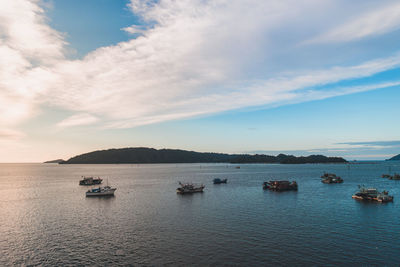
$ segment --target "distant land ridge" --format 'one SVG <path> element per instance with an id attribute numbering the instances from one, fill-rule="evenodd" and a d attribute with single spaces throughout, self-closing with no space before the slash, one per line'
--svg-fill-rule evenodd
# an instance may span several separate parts
<path id="1" fill-rule="evenodd" d="M 62 159 L 57 159 L 55 160 L 46 161 L 43 163 L 60 163 L 65 161 Z"/>
<path id="2" fill-rule="evenodd" d="M 390 160 L 388 161 L 400 160 L 400 154 L 399 154 L 395 156 L 387 160 Z"/>
<path id="3" fill-rule="evenodd" d="M 272 163 L 293 164 L 316 163 L 344 163 L 348 161 L 340 157 L 328 157 L 321 155 L 313 155 L 305 157 L 297 157 L 290 155 L 280 154 L 277 156 L 273 156 L 258 154 L 254 155 L 246 154 L 207 153 L 173 149 L 159 149 L 140 147 L 130 148 L 112 149 L 95 151 L 75 156 L 65 161 L 60 162 L 60 164 L 123 164 L 168 163 Z"/>

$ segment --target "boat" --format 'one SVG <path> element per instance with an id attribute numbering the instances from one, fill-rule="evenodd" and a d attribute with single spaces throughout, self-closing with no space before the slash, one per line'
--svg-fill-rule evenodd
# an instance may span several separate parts
<path id="1" fill-rule="evenodd" d="M 91 189 L 86 192 L 86 197 L 103 196 L 114 196 L 114 191 L 115 193 L 116 188 L 111 188 L 110 186 L 106 186 L 104 187 L 100 187 Z"/>
<path id="2" fill-rule="evenodd" d="M 388 167 L 388 173 L 390 174 L 382 174 L 382 178 L 387 178 L 391 180 L 394 179 L 392 178 L 396 175 L 395 173 L 393 177 L 391 174 L 391 166 Z"/>
<path id="3" fill-rule="evenodd" d="M 294 190 L 298 190 L 298 185 L 296 181 L 292 181 L 292 182 L 284 180 L 279 180 L 281 181 L 275 180 L 271 181 L 265 182 L 263 184 L 263 189 L 265 190 L 267 189 L 275 191 L 283 191 Z"/>
<path id="4" fill-rule="evenodd" d="M 359 186 L 359 192 L 355 193 L 352 197 L 353 199 L 362 200 L 375 201 L 384 203 L 387 202 L 392 202 L 393 200 L 393 196 L 389 196 L 388 191 L 379 192 L 376 188 L 366 188 L 363 186 Z"/>
<path id="5" fill-rule="evenodd" d="M 96 178 L 92 177 L 88 177 L 82 176 L 83 179 L 79 181 L 79 185 L 92 185 L 101 184 L 103 180 L 104 179 L 102 179 L 98 177 Z"/>
<path id="6" fill-rule="evenodd" d="M 179 194 L 188 194 L 200 192 L 204 192 L 203 191 L 205 187 L 203 184 L 199 185 L 196 185 L 192 183 L 183 183 L 179 182 L 180 187 L 177 188 L 176 191 Z"/>
<path id="7" fill-rule="evenodd" d="M 400 180 L 400 174 L 395 173 L 395 174 L 388 179 L 392 180 Z"/>
<path id="8" fill-rule="evenodd" d="M 214 184 L 218 184 L 225 183 L 226 184 L 227 183 L 227 179 L 225 179 L 215 178 L 213 181 Z"/>
<path id="9" fill-rule="evenodd" d="M 234 168 L 239 169 L 240 169 L 240 166 L 237 166 Z"/>
<path id="10" fill-rule="evenodd" d="M 337 176 L 335 175 L 337 174 L 329 173 L 325 173 L 320 177 L 324 179 L 320 182 L 327 184 L 338 183 L 342 183 L 344 181 L 341 177 Z"/>

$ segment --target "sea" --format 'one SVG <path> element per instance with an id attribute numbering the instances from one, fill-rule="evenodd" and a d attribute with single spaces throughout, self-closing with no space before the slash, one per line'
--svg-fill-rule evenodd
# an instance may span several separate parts
<path id="1" fill-rule="evenodd" d="M 353 164 L 314 164 L 292 165 L 267 164 L 146 164 L 85 165 L 31 164 L 0 164 L 0 266 L 203 266 L 400 266 L 400 181 L 381 178 L 381 174 L 400 172 L 400 162 L 377 162 L 360 162 Z M 90 187 L 77 185 L 82 176 L 98 176 L 104 178 L 104 183 L 117 188 L 114 198 L 86 198 L 85 193 Z M 393 203 L 364 202 L 352 199 L 352 194 L 358 190 L 358 185 L 386 190 L 395 197 Z M 298 191 L 276 192 L 263 190 L 262 183 L 269 180 L 296 180 L 299 186 Z M 179 181 L 205 184 L 204 192 L 191 195 L 177 195 L 176 190 Z M 343 184 L 323 184 L 320 177 L 324 172 L 335 173 L 345 179 Z M 227 184 L 213 185 L 213 178 L 229 179 Z"/>

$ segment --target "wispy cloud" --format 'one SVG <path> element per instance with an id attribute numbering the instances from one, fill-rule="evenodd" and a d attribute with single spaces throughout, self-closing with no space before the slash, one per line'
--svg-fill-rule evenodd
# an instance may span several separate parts
<path id="1" fill-rule="evenodd" d="M 0 130 L 0 141 L 7 140 L 18 140 L 24 137 L 25 135 L 25 134 L 19 131 L 8 129 L 4 129 Z"/>
<path id="2" fill-rule="evenodd" d="M 353 145 L 371 147 L 377 146 L 384 147 L 400 147 L 400 140 L 395 140 L 391 141 L 376 141 L 358 142 L 352 142 L 336 143 L 339 145 Z"/>
<path id="3" fill-rule="evenodd" d="M 144 34 L 146 32 L 146 28 L 142 26 L 136 25 L 130 25 L 132 26 L 122 28 L 121 30 L 122 30 L 130 34 Z"/>
<path id="4" fill-rule="evenodd" d="M 372 6 L 372 9 L 358 15 L 345 23 L 338 26 L 327 32 L 308 41 L 308 43 L 331 42 L 339 42 L 356 40 L 367 37 L 380 35 L 400 29 L 400 4 L 397 0 L 390 4 L 380 7 Z"/>
<path id="5" fill-rule="evenodd" d="M 65 119 L 57 124 L 57 126 L 62 127 L 80 126 L 84 125 L 88 125 L 96 123 L 96 122 L 100 120 L 96 117 L 89 114 L 76 114 L 72 116 Z"/>

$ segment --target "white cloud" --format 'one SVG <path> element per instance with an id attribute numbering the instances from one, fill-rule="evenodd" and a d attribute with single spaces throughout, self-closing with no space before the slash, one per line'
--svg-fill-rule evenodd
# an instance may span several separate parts
<path id="1" fill-rule="evenodd" d="M 357 14 L 354 18 L 313 39 L 308 41 L 309 43 L 328 42 L 337 42 L 350 41 L 372 36 L 381 35 L 396 30 L 400 29 L 400 4 L 397 0 L 392 3 L 379 8 L 373 7 L 373 11 L 369 10 L 359 15 Z"/>
<path id="2" fill-rule="evenodd" d="M 142 26 L 134 25 L 130 25 L 132 26 L 122 28 L 121 30 L 122 30 L 130 34 L 142 34 L 146 32 L 146 29 Z"/>
<path id="3" fill-rule="evenodd" d="M 63 51 L 65 43 L 60 34 L 48 26 L 44 11 L 39 5 L 39 0 L 20 0 L 6 1 L 2 0 L 0 3 L 0 111 L 0 127 L 13 126 L 35 114 L 38 93 L 42 92 L 45 86 L 43 83 L 45 69 L 64 59 L 63 55 Z"/>
<path id="4" fill-rule="evenodd" d="M 130 8 L 152 26 L 146 30 L 141 26 L 133 25 L 122 30 L 141 35 L 134 39 L 111 46 L 99 48 L 80 60 L 68 60 L 63 57 L 64 42 L 62 36 L 47 25 L 43 11 L 39 6 L 39 1 L 15 0 L 0 4 L 7 7 L 0 12 L 0 57 L 8 59 L 6 63 L 0 63 L 0 112 L 6 114 L 5 119 L 0 118 L 0 123 L 11 125 L 29 117 L 35 109 L 43 103 L 78 113 L 58 123 L 61 127 L 76 126 L 101 122 L 105 127 L 114 128 L 128 127 L 196 116 L 256 105 L 277 105 L 318 99 L 386 87 L 394 84 L 384 82 L 367 86 L 337 87 L 326 90 L 315 90 L 310 87 L 325 85 L 348 79 L 362 78 L 400 66 L 400 56 L 393 51 L 388 51 L 389 56 L 379 59 L 370 58 L 351 62 L 344 61 L 338 64 L 334 54 L 315 60 L 298 61 L 296 66 L 280 62 L 291 62 L 292 50 L 299 49 L 298 53 L 309 53 L 307 45 L 297 46 L 309 37 L 307 31 L 309 27 L 317 27 L 321 19 L 320 14 L 329 14 L 330 10 L 341 10 L 347 5 L 346 1 L 296 1 L 292 0 L 248 1 L 192 1 L 131 1 Z M 343 23 L 341 18 L 335 25 Z"/>
<path id="5" fill-rule="evenodd" d="M 65 127 L 78 126 L 87 125 L 96 123 L 99 119 L 89 114 L 76 114 L 74 115 L 69 117 L 58 123 L 57 126 L 61 127 Z"/>

